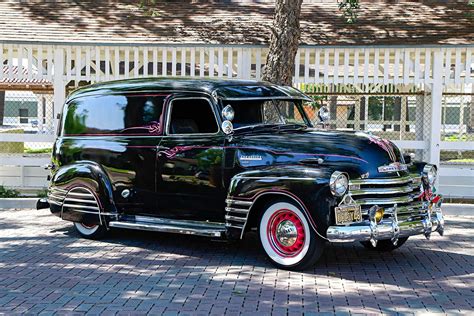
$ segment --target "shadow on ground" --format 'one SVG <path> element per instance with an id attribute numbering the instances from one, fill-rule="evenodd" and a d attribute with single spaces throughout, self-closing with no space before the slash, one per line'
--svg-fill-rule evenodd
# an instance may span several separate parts
<path id="1" fill-rule="evenodd" d="M 70 224 L 53 217 L 45 217 L 41 214 L 19 212 L 24 216 L 4 216 L 0 213 L 0 311 L 28 311 L 40 304 L 38 308 L 55 306 L 56 310 L 77 310 L 81 304 L 91 304 L 123 311 L 125 304 L 131 300 L 138 300 L 140 306 L 152 306 L 156 312 L 209 307 L 208 312 L 222 311 L 220 307 L 225 306 L 225 312 L 240 311 L 244 308 L 249 312 L 285 311 L 290 312 L 335 312 L 334 306 L 339 306 L 340 311 L 354 311 L 359 307 L 367 312 L 434 311 L 442 312 L 470 310 L 469 299 L 473 297 L 469 285 L 474 283 L 474 262 L 472 252 L 465 251 L 472 241 L 473 224 L 467 217 L 447 220 L 447 237 L 434 236 L 429 242 L 419 237 L 412 238 L 401 248 L 391 253 L 380 253 L 368 250 L 358 244 L 328 244 L 322 258 L 313 268 L 303 272 L 290 272 L 274 268 L 261 251 L 256 234 L 251 233 L 241 242 L 225 242 L 201 237 L 123 230 L 115 230 L 103 241 L 82 240 Z M 467 294 L 466 301 L 454 304 L 452 297 L 461 298 Z M 60 298 L 70 298 L 61 306 L 55 305 Z M 93 293 L 103 293 L 98 299 Z"/>

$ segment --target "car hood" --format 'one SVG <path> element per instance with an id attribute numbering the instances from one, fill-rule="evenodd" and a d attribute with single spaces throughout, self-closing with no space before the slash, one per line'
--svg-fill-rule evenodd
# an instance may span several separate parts
<path id="1" fill-rule="evenodd" d="M 368 173 L 372 176 L 385 176 L 378 173 L 378 167 L 388 165 L 395 162 L 403 163 L 403 157 L 397 146 L 390 141 L 362 132 L 352 132 L 310 129 L 294 131 L 248 133 L 234 136 L 230 146 L 237 149 L 238 160 L 242 167 L 253 167 L 265 165 L 288 164 L 292 163 L 313 165 L 330 166 L 351 173 L 363 174 Z"/>

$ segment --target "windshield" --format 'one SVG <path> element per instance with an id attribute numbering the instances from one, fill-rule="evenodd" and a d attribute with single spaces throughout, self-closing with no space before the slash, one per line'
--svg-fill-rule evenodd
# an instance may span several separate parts
<path id="1" fill-rule="evenodd" d="M 307 126 L 309 123 L 302 107 L 299 101 L 283 100 L 254 100 L 252 101 L 247 100 L 243 101 L 225 101 L 224 106 L 230 104 L 236 113 L 232 122 L 235 129 L 251 126 L 266 125 L 278 125 L 295 124 Z"/>

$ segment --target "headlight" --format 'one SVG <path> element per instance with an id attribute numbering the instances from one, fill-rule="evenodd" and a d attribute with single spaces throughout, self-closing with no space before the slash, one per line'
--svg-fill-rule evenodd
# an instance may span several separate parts
<path id="1" fill-rule="evenodd" d="M 430 185 L 431 186 L 433 186 L 436 181 L 437 177 L 437 167 L 434 165 L 430 164 L 426 164 L 424 168 L 423 169 L 422 175 L 427 181 Z"/>
<path id="2" fill-rule="evenodd" d="M 336 171 L 331 175 L 330 182 L 330 187 L 331 193 L 335 196 L 342 196 L 347 192 L 349 184 L 348 178 L 344 173 L 337 171 Z"/>

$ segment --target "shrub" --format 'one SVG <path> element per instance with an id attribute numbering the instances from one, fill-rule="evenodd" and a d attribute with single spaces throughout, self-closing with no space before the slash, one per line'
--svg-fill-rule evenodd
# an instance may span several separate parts
<path id="1" fill-rule="evenodd" d="M 20 196 L 18 191 L 13 189 L 9 189 L 1 185 L 0 186 L 0 198 L 11 198 Z"/>

